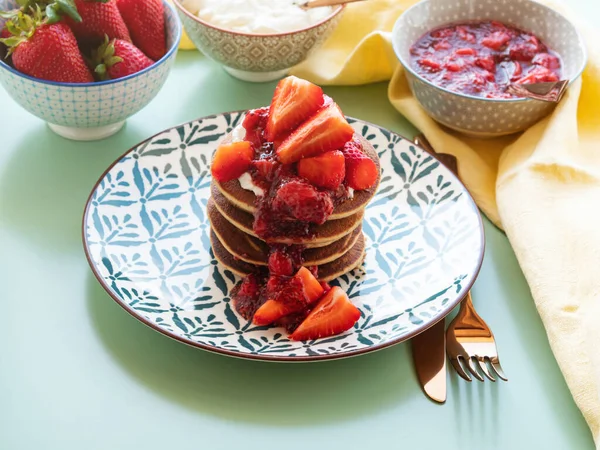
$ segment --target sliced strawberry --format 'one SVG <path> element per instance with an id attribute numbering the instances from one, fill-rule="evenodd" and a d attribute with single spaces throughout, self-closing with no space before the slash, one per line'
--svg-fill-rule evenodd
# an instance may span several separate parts
<path id="1" fill-rule="evenodd" d="M 301 279 L 297 277 L 279 276 L 272 275 L 269 279 L 267 284 L 266 291 L 267 300 L 255 313 L 252 320 L 254 324 L 261 326 L 267 325 L 288 314 L 295 312 L 301 311 L 306 308 L 307 304 Z"/>
<path id="2" fill-rule="evenodd" d="M 295 276 L 291 277 L 279 276 L 272 276 L 267 285 L 267 295 L 268 299 L 255 313 L 253 319 L 253 323 L 260 326 L 268 325 L 287 315 L 305 310 L 311 304 L 320 298 L 323 292 L 323 289 L 320 284 L 308 269 L 302 267 Z"/>
<path id="3" fill-rule="evenodd" d="M 494 50 L 499 51 L 510 41 L 511 37 L 507 32 L 503 31 L 495 31 L 488 36 L 484 37 L 481 42 L 485 46 Z"/>
<path id="4" fill-rule="evenodd" d="M 525 76 L 517 80 L 516 83 L 523 84 L 535 83 L 546 82 L 553 82 L 558 81 L 558 75 L 554 72 L 553 72 L 542 66 L 534 66 Z"/>
<path id="5" fill-rule="evenodd" d="M 468 47 L 464 48 L 460 48 L 455 51 L 455 54 L 458 55 L 464 56 L 469 55 L 473 56 L 476 55 L 476 50 L 472 48 Z"/>
<path id="6" fill-rule="evenodd" d="M 475 64 L 480 67 L 491 72 L 495 72 L 495 67 L 496 65 L 494 59 L 491 55 L 482 55 L 484 56 L 477 57 L 475 60 Z"/>
<path id="7" fill-rule="evenodd" d="M 433 48 L 437 51 L 444 50 L 448 50 L 451 48 L 451 44 L 447 41 L 445 40 L 441 40 L 443 41 L 439 41 L 434 44 L 433 43 Z"/>
<path id="8" fill-rule="evenodd" d="M 330 151 L 318 156 L 301 159 L 297 165 L 298 175 L 305 178 L 315 186 L 332 190 L 336 190 L 345 178 L 345 161 L 343 153 L 338 150 Z"/>
<path id="9" fill-rule="evenodd" d="M 294 76 L 288 76 L 280 81 L 275 90 L 270 107 L 269 116 L 266 128 L 266 136 L 267 140 L 272 142 L 275 138 L 286 132 L 294 129 L 320 109 L 324 101 L 322 88 L 306 80 L 298 78 Z"/>
<path id="10" fill-rule="evenodd" d="M 252 320 L 255 325 L 262 326 L 270 325 L 277 320 L 297 311 L 289 306 L 287 303 L 281 302 L 272 299 L 268 299 L 256 312 Z"/>
<path id="11" fill-rule="evenodd" d="M 323 287 L 315 277 L 311 271 L 305 267 L 301 267 L 299 271 L 297 272 L 296 277 L 299 277 L 302 281 L 304 292 L 307 302 L 309 305 L 313 303 L 319 299 L 322 295 L 324 291 Z"/>
<path id="12" fill-rule="evenodd" d="M 439 71 L 442 67 L 441 63 L 432 59 L 428 58 L 423 58 L 418 60 L 418 63 L 428 68 L 433 71 Z"/>
<path id="13" fill-rule="evenodd" d="M 457 72 L 461 71 L 464 66 L 464 63 L 462 59 L 458 59 L 453 61 L 447 62 L 443 66 L 448 70 L 452 72 Z"/>
<path id="14" fill-rule="evenodd" d="M 342 151 L 345 158 L 346 173 L 345 180 L 347 185 L 351 188 L 358 190 L 363 190 L 371 187 L 376 183 L 378 176 L 378 170 L 376 165 L 362 150 L 361 144 L 354 140 L 345 145 Z"/>
<path id="15" fill-rule="evenodd" d="M 337 104 L 332 103 L 328 106 L 323 108 L 316 114 L 301 125 L 281 144 L 277 150 L 277 154 L 281 162 L 285 164 L 289 164 L 298 161 L 303 158 L 315 156 L 324 152 L 342 147 L 346 142 L 352 138 L 354 130 L 346 120 Z"/>
<path id="16" fill-rule="evenodd" d="M 219 182 L 225 182 L 239 177 L 250 167 L 254 156 L 254 151 L 252 145 L 247 141 L 240 141 L 228 144 L 224 144 L 218 147 L 212 162 L 211 169 L 212 176 Z"/>
<path id="17" fill-rule="evenodd" d="M 360 317 L 360 311 L 350 301 L 347 296 L 341 288 L 337 286 L 331 289 L 320 301 L 307 317 L 293 333 L 290 337 L 293 340 L 311 340 L 336 335 L 348 330 L 357 322 Z"/>

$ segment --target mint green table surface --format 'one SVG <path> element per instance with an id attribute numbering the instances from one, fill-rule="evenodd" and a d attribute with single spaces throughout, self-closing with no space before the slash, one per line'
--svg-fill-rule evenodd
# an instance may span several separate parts
<path id="1" fill-rule="evenodd" d="M 265 450 L 389 448 L 416 449 L 593 449 L 593 443 L 587 427 L 570 394 L 552 354 L 527 285 L 506 237 L 485 220 L 487 250 L 481 274 L 473 289 L 475 306 L 494 331 L 509 383 L 467 383 L 450 372 L 446 405 L 433 404 L 422 395 L 413 370 L 408 343 L 353 359 L 307 364 L 276 364 L 233 359 L 186 346 L 161 335 L 132 318 L 103 291 L 88 268 L 81 242 L 81 217 L 88 194 L 105 168 L 135 143 L 166 128 L 204 115 L 268 104 L 275 83 L 251 84 L 236 80 L 195 52 L 180 52 L 174 70 L 162 91 L 147 108 L 130 119 L 120 133 L 102 142 L 80 143 L 62 139 L 0 92 L 0 300 L 3 309 L 0 330 L 0 450 L 235 449 Z M 411 137 L 415 131 L 387 102 L 385 83 L 365 87 L 324 89 L 340 104 L 346 114 L 370 121 Z M 578 1 L 576 7 L 583 13 L 600 15 L 595 0 Z"/>

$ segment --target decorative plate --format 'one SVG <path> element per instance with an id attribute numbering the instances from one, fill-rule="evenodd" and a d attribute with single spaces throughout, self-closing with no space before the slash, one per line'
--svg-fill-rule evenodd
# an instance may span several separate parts
<path id="1" fill-rule="evenodd" d="M 366 259 L 361 267 L 335 280 L 359 308 L 362 316 L 352 329 L 342 335 L 306 342 L 290 341 L 282 328 L 258 327 L 240 317 L 232 306 L 229 294 L 239 278 L 215 261 L 209 241 L 209 223 L 205 210 L 210 191 L 210 159 L 219 141 L 241 121 L 244 112 L 232 112 L 203 118 L 165 131 L 137 145 L 112 165 L 102 176 L 90 195 L 83 217 L 83 235 L 85 251 L 94 274 L 113 299 L 132 315 L 156 330 L 182 342 L 211 351 L 244 358 L 285 361 L 306 361 L 347 357 L 383 348 L 404 341 L 425 330 L 447 315 L 471 287 L 480 269 L 484 252 L 484 239 L 481 217 L 467 190 L 448 169 L 413 143 L 390 131 L 356 119 L 347 118 L 354 128 L 373 144 L 381 159 L 382 177 L 378 192 L 366 209 L 363 229 L 367 240 Z"/>

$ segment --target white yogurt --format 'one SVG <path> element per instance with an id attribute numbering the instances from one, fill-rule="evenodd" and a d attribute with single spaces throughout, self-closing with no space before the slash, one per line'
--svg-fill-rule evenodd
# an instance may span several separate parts
<path id="1" fill-rule="evenodd" d="M 234 128 L 231 132 L 231 134 L 232 142 L 236 142 L 243 141 L 245 137 L 246 131 L 242 124 L 240 123 L 239 125 Z M 243 118 L 242 120 L 239 122 L 243 122 Z"/>
<path id="2" fill-rule="evenodd" d="M 184 7 L 203 20 L 221 28 L 247 33 L 267 34 L 291 32 L 311 26 L 323 20 L 333 12 L 333 7 L 325 7 L 313 8 L 306 11 L 300 8 L 297 4 L 302 0 L 184 0 Z"/>
<path id="3" fill-rule="evenodd" d="M 243 189 L 251 191 L 257 196 L 263 196 L 265 192 L 263 189 L 254 183 L 252 177 L 249 172 L 244 172 L 238 179 L 240 185 Z"/>

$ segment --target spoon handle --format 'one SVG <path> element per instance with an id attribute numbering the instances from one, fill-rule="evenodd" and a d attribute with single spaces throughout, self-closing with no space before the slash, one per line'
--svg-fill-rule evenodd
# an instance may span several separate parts
<path id="1" fill-rule="evenodd" d="M 301 3 L 299 6 L 304 9 L 308 9 L 317 7 L 330 6 L 338 5 L 360 1 L 366 1 L 364 0 L 309 0 L 309 1 Z"/>

